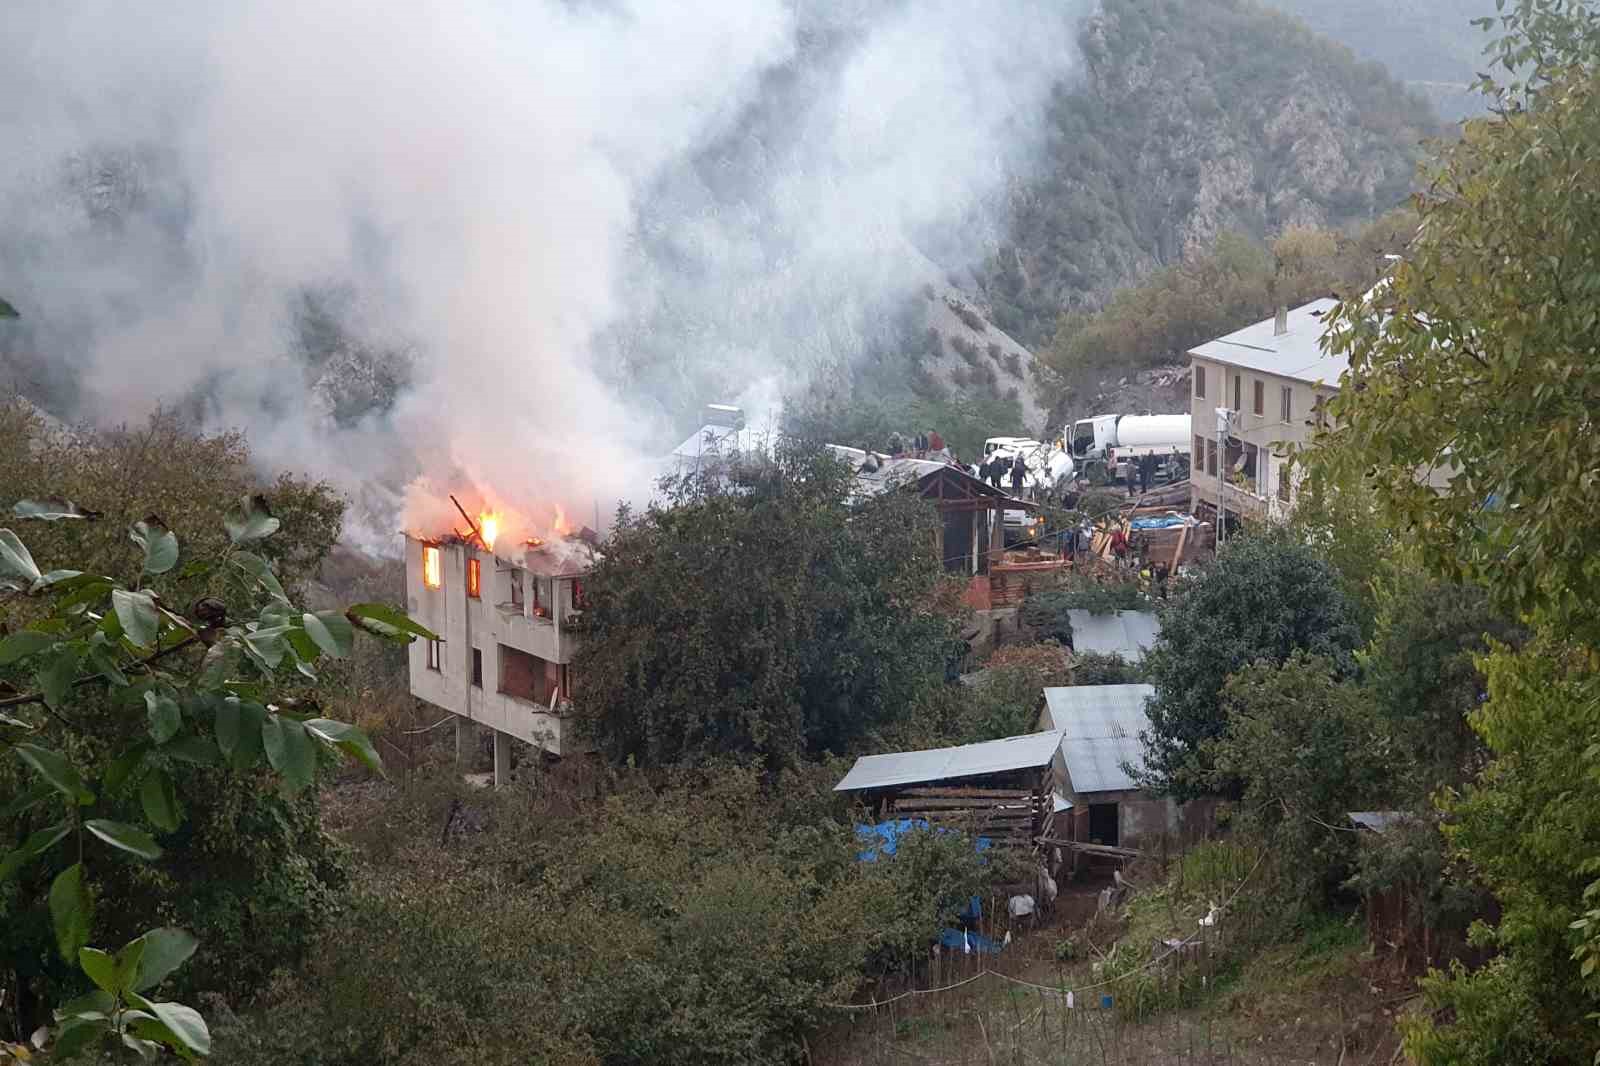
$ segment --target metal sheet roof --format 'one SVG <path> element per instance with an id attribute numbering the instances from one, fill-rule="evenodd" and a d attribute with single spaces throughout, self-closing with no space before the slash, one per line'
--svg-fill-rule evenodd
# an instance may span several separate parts
<path id="1" fill-rule="evenodd" d="M 1332 356 L 1322 350 L 1321 342 L 1326 329 L 1322 317 L 1339 302 L 1326 297 L 1288 311 L 1287 333 L 1276 335 L 1275 316 L 1191 349 L 1191 356 L 1292 379 L 1338 387 L 1341 377 L 1348 368 L 1348 361 L 1342 356 Z"/>
<path id="2" fill-rule="evenodd" d="M 1048 716 L 1061 738 L 1059 746 L 1074 794 L 1138 789 L 1138 784 L 1123 766 L 1138 770 L 1145 766 L 1140 733 L 1150 725 L 1144 707 L 1155 691 L 1151 685 L 1105 685 L 1046 688 L 1045 693 Z"/>
<path id="3" fill-rule="evenodd" d="M 1415 817 L 1407 812 L 1397 811 L 1369 811 L 1365 812 L 1346 812 L 1349 819 L 1357 825 L 1381 834 L 1395 825 L 1411 819 Z"/>
<path id="4" fill-rule="evenodd" d="M 931 782 L 1043 767 L 1051 761 L 1059 745 L 1061 734 L 1051 731 L 947 748 L 876 755 L 860 757 L 834 790 L 851 791 Z"/>
<path id="5" fill-rule="evenodd" d="M 1108 614 L 1095 614 L 1087 610 L 1075 609 L 1067 612 L 1072 631 L 1073 649 L 1079 653 L 1116 654 L 1131 662 L 1141 661 L 1145 651 L 1154 644 L 1160 630 L 1159 616 L 1153 612 L 1119 610 Z"/>

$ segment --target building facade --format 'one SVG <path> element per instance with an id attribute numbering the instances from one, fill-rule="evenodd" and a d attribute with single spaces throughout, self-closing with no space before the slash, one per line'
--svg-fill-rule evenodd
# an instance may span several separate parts
<path id="1" fill-rule="evenodd" d="M 1194 437 L 1190 504 L 1193 512 L 1216 514 L 1219 509 L 1234 517 L 1282 518 L 1294 507 L 1298 481 L 1291 462 L 1293 448 L 1306 445 L 1326 420 L 1327 403 L 1337 392 L 1348 363 L 1341 357 L 1328 355 L 1322 348 L 1326 316 L 1337 303 L 1323 298 L 1191 349 L 1191 410 Z"/>
<path id="2" fill-rule="evenodd" d="M 406 577 L 409 615 L 442 637 L 439 641 L 414 641 L 409 650 L 409 681 L 412 694 L 457 716 L 458 756 L 475 743 L 478 726 L 493 730 L 496 784 L 503 783 L 510 771 L 510 738 L 560 756 L 576 746 L 568 713 L 575 679 L 571 665 L 581 640 L 584 577 L 589 567 L 588 548 L 572 541 L 548 548 L 523 545 L 511 554 L 497 554 L 465 541 L 432 542 L 406 537 Z"/>

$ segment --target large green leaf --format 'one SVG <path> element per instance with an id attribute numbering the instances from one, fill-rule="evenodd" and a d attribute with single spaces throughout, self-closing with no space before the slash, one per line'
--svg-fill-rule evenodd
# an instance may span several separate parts
<path id="1" fill-rule="evenodd" d="M 147 942 L 142 936 L 129 942 L 115 955 L 115 971 L 116 991 L 120 993 L 132 989 L 138 979 Z"/>
<path id="2" fill-rule="evenodd" d="M 35 655 L 56 644 L 59 638 L 55 635 L 34 630 L 21 630 L 0 641 L 0 666 L 9 665 L 29 656 Z"/>
<path id="3" fill-rule="evenodd" d="M 283 778 L 290 791 L 298 791 L 311 785 L 314 779 L 316 764 L 316 747 L 302 722 L 274 714 L 268 716 L 262 727 L 261 735 L 264 749 L 269 763 Z"/>
<path id="4" fill-rule="evenodd" d="M 158 517 L 152 515 L 132 525 L 129 535 L 131 540 L 143 549 L 145 556 L 143 569 L 145 574 L 155 575 L 166 573 L 176 565 L 179 557 L 179 545 L 176 537 Z"/>
<path id="5" fill-rule="evenodd" d="M 246 632 L 243 638 L 245 652 L 268 674 L 280 664 L 286 652 L 286 641 L 287 625 Z"/>
<path id="6" fill-rule="evenodd" d="M 313 719 L 304 723 L 306 730 L 316 737 L 353 756 L 364 765 L 378 773 L 383 774 L 381 758 L 365 733 L 355 726 L 328 719 Z"/>
<path id="7" fill-rule="evenodd" d="M 20 757 L 52 786 L 75 803 L 85 805 L 94 802 L 94 794 L 88 790 L 77 770 L 60 753 L 31 744 L 19 744 L 14 749 Z"/>
<path id="8" fill-rule="evenodd" d="M 19 313 L 14 306 L 4 299 L 0 297 L 0 319 L 15 319 L 21 317 Z"/>
<path id="9" fill-rule="evenodd" d="M 112 600 L 116 616 L 127 639 L 140 648 L 149 648 L 155 646 L 159 625 L 159 614 L 150 592 L 134 592 L 123 589 L 113 589 Z"/>
<path id="10" fill-rule="evenodd" d="M 115 996 L 123 990 L 118 982 L 116 961 L 112 954 L 101 949 L 89 947 L 81 947 L 77 954 L 80 967 L 102 992 Z"/>
<path id="11" fill-rule="evenodd" d="M 51 521 L 66 519 L 92 519 L 100 517 L 100 512 L 81 508 L 71 501 L 57 497 L 38 499 L 25 499 L 17 501 L 13 506 L 13 513 L 17 518 Z"/>
<path id="12" fill-rule="evenodd" d="M 156 986 L 191 957 L 198 946 L 197 939 L 183 929 L 168 927 L 151 930 L 144 934 L 145 947 L 138 977 L 131 986 L 135 992 L 144 992 Z"/>
<path id="13" fill-rule="evenodd" d="M 150 736 L 157 746 L 162 745 L 178 734 L 182 727 L 182 716 L 178 703 L 168 694 L 154 690 L 144 692 Z"/>
<path id="14" fill-rule="evenodd" d="M 82 647 L 71 644 L 63 644 L 41 660 L 35 675 L 46 705 L 54 710 L 61 710 L 66 706 L 75 683 Z"/>
<path id="15" fill-rule="evenodd" d="M 218 744 L 234 769 L 240 771 L 248 770 L 255 765 L 263 750 L 263 732 L 267 717 L 265 708 L 259 703 L 230 697 L 221 701 L 216 711 L 216 729 Z"/>
<path id="16" fill-rule="evenodd" d="M 153 860 L 160 857 L 162 850 L 148 834 L 138 828 L 122 823 L 99 819 L 85 821 L 84 826 L 95 836 L 114 847 L 144 859 Z"/>
<path id="17" fill-rule="evenodd" d="M 155 1016 L 155 1021 L 141 1021 L 136 1023 L 135 1030 L 140 1036 L 164 1043 L 187 1056 L 211 1054 L 211 1038 L 202 1016 L 191 1007 L 171 1002 L 148 1002 L 145 1007 Z"/>
<path id="18" fill-rule="evenodd" d="M 62 1062 L 73 1061 L 95 1044 L 110 1035 L 110 1030 L 101 1019 L 70 1018 L 63 1022 L 50 1046 L 51 1058 Z"/>
<path id="19" fill-rule="evenodd" d="M 61 840 L 71 831 L 71 822 L 63 822 L 34 831 L 20 847 L 6 854 L 0 861 L 0 881 L 7 880 L 31 860 L 42 854 Z"/>
<path id="20" fill-rule="evenodd" d="M 347 618 L 355 625 L 383 638 L 400 643 L 409 643 L 415 637 L 431 640 L 441 639 L 437 634 L 411 619 L 403 612 L 389 605 L 380 603 L 364 603 L 351 606 L 346 612 Z"/>
<path id="21" fill-rule="evenodd" d="M 70 962 L 78 959 L 80 950 L 87 944 L 92 914 L 92 899 L 83 878 L 82 863 L 76 863 L 59 872 L 53 882 L 47 899 L 58 949 L 63 959 Z"/>
<path id="22" fill-rule="evenodd" d="M 280 602 L 287 603 L 287 596 L 282 586 L 266 560 L 260 556 L 246 551 L 236 551 L 229 557 L 232 564 L 251 577 L 271 596 Z"/>
<path id="23" fill-rule="evenodd" d="M 179 737 L 162 747 L 162 753 L 168 757 L 196 765 L 215 766 L 221 762 L 220 752 L 216 744 L 207 738 L 193 735 Z"/>
<path id="24" fill-rule="evenodd" d="M 271 535 L 278 530 L 280 524 L 278 519 L 272 516 L 265 497 L 257 494 L 245 498 L 239 507 L 229 513 L 224 523 L 231 540 L 236 545 L 248 544 Z"/>
<path id="25" fill-rule="evenodd" d="M 39 781 L 24 789 L 10 800 L 0 811 L 0 824 L 8 822 L 19 814 L 40 802 L 56 791 L 48 781 Z"/>
<path id="26" fill-rule="evenodd" d="M 60 1023 L 77 1016 L 96 1016 L 100 1019 L 108 1018 L 116 1005 L 115 998 L 108 992 L 97 988 L 90 992 L 61 1004 L 53 1012 L 54 1018 Z M 82 964 L 80 952 L 80 969 Z"/>
<path id="27" fill-rule="evenodd" d="M 169 775 L 163 769 L 155 768 L 146 774 L 140 789 L 141 802 L 145 815 L 153 825 L 165 832 L 174 832 L 181 823 L 181 812 L 175 787 Z"/>
<path id="28" fill-rule="evenodd" d="M 338 611 L 326 610 L 313 613 L 305 613 L 302 618 L 304 630 L 322 651 L 336 658 L 347 657 L 352 650 L 354 638 L 354 629 L 348 618 Z"/>
<path id="29" fill-rule="evenodd" d="M 149 750 L 149 744 L 139 743 L 130 748 L 111 762 L 102 776 L 101 786 L 104 793 L 114 793 L 139 771 Z"/>
<path id="30" fill-rule="evenodd" d="M 12 530 L 0 528 L 0 577 L 14 577 L 20 579 L 30 586 L 40 578 L 41 574 L 29 551 Z"/>

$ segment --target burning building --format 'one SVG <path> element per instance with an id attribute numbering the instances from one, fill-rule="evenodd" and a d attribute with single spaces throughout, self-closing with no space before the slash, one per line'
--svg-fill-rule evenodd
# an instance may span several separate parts
<path id="1" fill-rule="evenodd" d="M 412 694 L 457 715 L 457 754 L 471 749 L 479 725 L 493 730 L 495 781 L 502 784 L 510 770 L 510 738 L 515 738 L 555 755 L 566 753 L 576 745 L 568 715 L 575 680 L 571 666 L 582 637 L 585 577 L 595 560 L 592 533 L 512 541 L 493 515 L 481 515 L 469 533 L 437 539 L 406 535 L 406 580 L 409 614 L 443 639 L 416 642 L 410 648 L 409 679 Z"/>

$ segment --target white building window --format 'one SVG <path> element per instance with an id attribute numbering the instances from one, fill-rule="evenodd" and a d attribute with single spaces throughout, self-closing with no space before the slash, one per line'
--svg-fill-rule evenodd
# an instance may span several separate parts
<path id="1" fill-rule="evenodd" d="M 427 640 L 427 668 L 436 672 L 441 670 L 442 652 L 442 642 L 438 640 Z"/>

